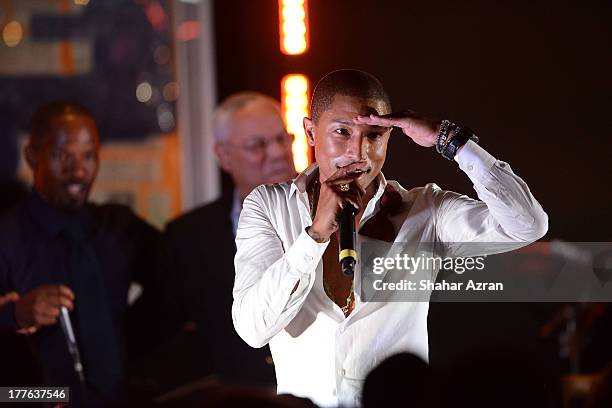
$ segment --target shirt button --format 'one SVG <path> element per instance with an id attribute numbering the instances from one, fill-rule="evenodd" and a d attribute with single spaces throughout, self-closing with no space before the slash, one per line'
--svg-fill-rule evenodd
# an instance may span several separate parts
<path id="1" fill-rule="evenodd" d="M 309 255 L 305 255 L 304 258 L 307 261 L 312 261 L 313 259 L 313 257 Z"/>
<path id="2" fill-rule="evenodd" d="M 332 391 L 332 395 L 335 396 L 336 396 L 336 389 L 333 389 Z"/>
<path id="3" fill-rule="evenodd" d="M 473 165 L 468 165 L 467 169 L 469 170 L 467 171 L 473 171 Z"/>
<path id="4" fill-rule="evenodd" d="M 346 371 L 344 369 L 340 369 L 338 372 L 339 375 L 343 377 L 345 375 Z"/>
<path id="5" fill-rule="evenodd" d="M 339 329 L 340 333 L 344 333 L 345 329 L 344 325 L 343 327 L 342 325 Z"/>

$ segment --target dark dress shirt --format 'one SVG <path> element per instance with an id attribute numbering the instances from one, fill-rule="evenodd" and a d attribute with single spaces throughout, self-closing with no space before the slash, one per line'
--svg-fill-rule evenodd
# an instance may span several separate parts
<path id="1" fill-rule="evenodd" d="M 127 297 L 131 281 L 140 281 L 145 288 L 152 265 L 151 255 L 159 237 L 157 230 L 139 218 L 126 207 L 112 204 L 102 206 L 87 204 L 76 213 L 69 214 L 48 205 L 36 192 L 32 192 L 23 202 L 4 213 L 0 219 L 0 295 L 14 290 L 22 296 L 41 285 L 50 284 L 61 284 L 71 287 L 70 271 L 68 267 L 69 245 L 61 234 L 68 223 L 79 223 L 95 253 L 101 269 L 105 295 L 121 359 L 126 361 L 127 314 L 128 308 Z M 29 338 L 43 365 L 48 384 L 58 386 L 70 386 L 78 393 L 78 384 L 62 330 L 59 323 L 41 328 Z M 0 326 L 11 329 L 17 329 L 14 304 L 8 304 L 0 309 Z M 98 393 L 88 386 L 91 407 L 101 403 Z M 77 317 L 71 312 L 71 319 L 74 325 Z M 78 323 L 75 329 L 78 343 Z"/>

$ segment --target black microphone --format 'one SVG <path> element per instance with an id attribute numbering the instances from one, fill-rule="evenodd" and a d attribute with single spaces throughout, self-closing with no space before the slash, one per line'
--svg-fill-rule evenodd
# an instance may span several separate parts
<path id="1" fill-rule="evenodd" d="M 355 217 L 357 210 L 354 206 L 346 202 L 340 214 L 340 220 L 339 233 L 340 237 L 339 242 L 339 258 L 341 269 L 344 275 L 348 277 L 353 277 L 355 265 L 357 261 L 356 242 Z"/>

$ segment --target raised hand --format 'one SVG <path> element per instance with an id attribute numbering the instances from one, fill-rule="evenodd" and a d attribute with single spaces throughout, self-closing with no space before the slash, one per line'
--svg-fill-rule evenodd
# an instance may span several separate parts
<path id="1" fill-rule="evenodd" d="M 439 122 L 434 121 L 420 116 L 409 110 L 404 112 L 393 113 L 386 115 L 378 115 L 374 114 L 366 115 L 359 115 L 354 118 L 354 123 L 388 127 L 398 127 L 417 144 L 426 147 L 431 147 L 435 145 L 439 131 Z"/>

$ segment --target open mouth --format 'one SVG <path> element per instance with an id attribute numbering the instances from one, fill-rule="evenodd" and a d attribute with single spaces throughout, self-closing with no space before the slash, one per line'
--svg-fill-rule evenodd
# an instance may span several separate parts
<path id="1" fill-rule="evenodd" d="M 86 189 L 86 185 L 79 183 L 71 183 L 66 186 L 66 190 L 70 196 L 74 196 L 78 197 L 85 193 Z"/>

